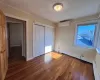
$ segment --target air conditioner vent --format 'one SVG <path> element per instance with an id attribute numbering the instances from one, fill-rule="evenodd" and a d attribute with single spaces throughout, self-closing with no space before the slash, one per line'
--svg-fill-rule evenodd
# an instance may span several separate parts
<path id="1" fill-rule="evenodd" d="M 64 22 L 71 21 L 71 19 L 66 19 L 68 20 L 63 20 L 59 22 Z"/>
<path id="2" fill-rule="evenodd" d="M 64 21 L 60 21 L 58 25 L 59 25 L 59 27 L 71 26 L 70 25 L 71 20 L 62 20 Z"/>

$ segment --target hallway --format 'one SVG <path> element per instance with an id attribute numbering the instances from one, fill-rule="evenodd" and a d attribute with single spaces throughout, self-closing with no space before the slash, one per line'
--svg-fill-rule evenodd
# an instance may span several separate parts
<path id="1" fill-rule="evenodd" d="M 22 47 L 20 46 L 16 47 L 11 47 L 10 49 L 8 63 L 9 61 L 9 64 L 22 60 L 26 61 L 25 60 L 25 59 L 22 55 Z"/>

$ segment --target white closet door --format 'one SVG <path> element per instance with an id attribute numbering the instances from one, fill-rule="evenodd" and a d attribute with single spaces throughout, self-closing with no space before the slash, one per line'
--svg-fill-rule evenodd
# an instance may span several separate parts
<path id="1" fill-rule="evenodd" d="M 53 51 L 54 41 L 54 29 L 50 27 L 45 27 L 45 53 L 47 53 Z"/>
<path id="2" fill-rule="evenodd" d="M 35 25 L 35 57 L 39 56 L 45 53 L 44 50 L 45 50 L 44 47 L 45 46 L 44 39 L 44 27 L 43 26 Z"/>

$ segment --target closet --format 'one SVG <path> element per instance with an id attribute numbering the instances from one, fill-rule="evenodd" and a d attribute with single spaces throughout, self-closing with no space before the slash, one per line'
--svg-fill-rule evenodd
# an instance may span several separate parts
<path id="1" fill-rule="evenodd" d="M 45 27 L 45 53 L 47 53 L 53 51 L 54 45 L 54 28 L 47 26 L 49 27 Z"/>
<path id="2" fill-rule="evenodd" d="M 36 25 L 35 26 L 35 40 L 34 38 L 35 42 L 35 45 L 34 43 L 35 47 L 35 57 L 39 56 L 43 54 L 44 54 L 44 48 L 45 44 L 44 40 L 45 42 L 44 33 L 44 26 Z"/>
<path id="3" fill-rule="evenodd" d="M 34 47 L 33 51 L 34 49 L 33 53 L 35 57 L 42 55 L 49 52 L 53 51 L 54 37 L 54 28 L 46 25 L 47 26 L 44 25 L 34 24 L 33 28 L 34 26 L 33 31 L 34 40 L 33 38 L 34 41 L 33 42 L 33 49 Z"/>

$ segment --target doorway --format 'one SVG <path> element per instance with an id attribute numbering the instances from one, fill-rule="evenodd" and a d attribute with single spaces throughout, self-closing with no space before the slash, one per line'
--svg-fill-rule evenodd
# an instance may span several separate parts
<path id="1" fill-rule="evenodd" d="M 7 47 L 8 51 L 8 59 L 9 63 L 10 63 L 21 60 L 26 60 L 26 21 L 24 21 L 17 19 L 9 17 L 6 16 L 6 20 L 7 26 L 6 24 L 7 30 L 7 36 L 8 40 L 7 38 L 8 42 L 7 40 L 8 45 L 8 49 Z"/>

